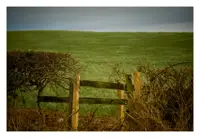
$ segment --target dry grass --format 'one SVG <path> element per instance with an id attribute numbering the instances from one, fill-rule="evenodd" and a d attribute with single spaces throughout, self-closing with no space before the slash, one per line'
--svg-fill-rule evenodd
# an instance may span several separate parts
<path id="1" fill-rule="evenodd" d="M 68 124 L 68 113 L 64 112 L 55 111 L 47 110 L 41 110 L 42 116 L 40 114 L 39 110 L 35 109 L 26 109 L 22 108 L 20 109 L 8 109 L 7 116 L 7 131 L 71 131 L 67 124 Z M 116 120 L 111 117 L 98 117 L 98 118 L 93 116 L 92 117 L 90 113 L 86 116 L 83 116 L 79 117 L 79 126 L 78 131 L 109 131 L 118 129 Z"/>

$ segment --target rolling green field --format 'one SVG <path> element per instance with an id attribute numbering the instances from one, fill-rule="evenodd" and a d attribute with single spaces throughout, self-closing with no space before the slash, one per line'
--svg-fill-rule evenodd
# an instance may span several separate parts
<path id="1" fill-rule="evenodd" d="M 7 50 L 24 50 L 45 51 L 62 52 L 71 53 L 74 58 L 78 59 L 83 67 L 81 71 L 81 79 L 105 81 L 110 81 L 109 77 L 112 73 L 112 66 L 120 63 L 120 69 L 125 71 L 126 73 L 130 73 L 135 70 L 139 62 L 152 64 L 156 67 L 164 67 L 170 64 L 181 62 L 193 62 L 193 33 L 134 33 L 112 32 L 113 33 L 98 32 L 52 31 L 14 31 L 12 32 L 7 32 Z M 81 88 L 80 93 L 80 97 L 99 97 L 116 98 L 117 91 L 111 90 L 88 88 Z M 116 106 L 110 105 L 88 105 L 84 104 L 80 106 L 80 115 L 94 110 L 97 106 L 99 108 L 97 114 L 100 115 L 114 115 L 115 113 Z M 36 108 L 36 95 L 33 91 L 32 93 L 25 94 L 25 98 L 26 102 L 25 107 Z M 47 104 L 46 103 L 41 106 L 45 108 L 67 110 L 66 104 L 55 104 L 51 103 Z M 54 90 L 52 90 L 47 87 L 43 95 L 56 95 Z M 57 95 L 66 96 L 68 92 L 61 90 L 57 90 Z"/>

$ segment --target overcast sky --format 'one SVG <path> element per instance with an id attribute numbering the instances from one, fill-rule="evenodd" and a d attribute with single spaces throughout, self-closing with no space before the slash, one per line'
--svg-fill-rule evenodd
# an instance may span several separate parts
<path id="1" fill-rule="evenodd" d="M 118 31 L 131 32 L 171 32 L 193 32 L 193 7 L 175 7 L 171 8 L 165 7 L 130 7 L 126 8 L 122 7 L 111 8 L 101 7 L 96 8 L 82 7 L 83 8 L 74 7 L 52 8 L 54 7 L 44 8 L 40 7 L 36 8 L 32 8 L 28 7 L 24 8 L 19 7 L 15 8 L 7 7 L 7 30 L 72 30 L 89 31 L 114 32 Z"/>

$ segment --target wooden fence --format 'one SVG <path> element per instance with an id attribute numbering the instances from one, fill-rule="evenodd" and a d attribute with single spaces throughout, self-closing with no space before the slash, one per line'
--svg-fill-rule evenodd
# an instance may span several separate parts
<path id="1" fill-rule="evenodd" d="M 79 104 L 85 103 L 90 104 L 110 104 L 119 105 L 119 113 L 118 115 L 122 122 L 124 118 L 124 105 L 126 105 L 130 103 L 129 99 L 132 95 L 132 99 L 139 98 L 140 94 L 141 85 L 140 74 L 139 72 L 135 72 L 135 73 L 127 75 L 126 76 L 126 82 L 125 84 L 95 81 L 84 80 L 80 80 L 80 74 L 76 75 L 75 81 L 70 80 L 70 92 L 69 97 L 65 97 L 45 96 L 38 96 L 38 102 L 62 102 L 69 103 L 69 117 L 68 126 L 70 126 L 73 130 L 77 130 L 78 126 Z M 119 99 L 96 98 L 91 98 L 87 97 L 81 98 L 79 96 L 80 90 L 80 86 L 85 87 L 103 88 L 112 89 L 116 89 L 118 94 Z M 125 92 L 127 92 L 128 98 L 125 98 Z"/>

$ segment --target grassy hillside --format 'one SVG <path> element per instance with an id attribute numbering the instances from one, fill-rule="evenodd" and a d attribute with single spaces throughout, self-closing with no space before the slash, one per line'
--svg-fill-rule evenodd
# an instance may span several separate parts
<path id="1" fill-rule="evenodd" d="M 71 53 L 75 58 L 79 59 L 81 64 L 84 68 L 81 73 L 81 79 L 98 80 L 109 81 L 109 77 L 112 72 L 111 66 L 116 64 L 120 64 L 120 68 L 124 70 L 128 73 L 131 73 L 135 68 L 139 62 L 148 62 L 153 64 L 157 67 L 163 67 L 170 64 L 186 61 L 193 61 L 193 33 L 126 33 L 122 33 L 86 32 L 60 31 L 17 31 L 13 32 L 7 32 L 7 50 L 25 50 L 47 51 L 64 52 Z M 116 97 L 116 91 L 98 89 L 88 88 L 81 88 L 81 96 L 100 97 Z M 101 106 L 99 110 L 99 114 L 105 115 L 114 113 L 116 107 L 107 105 L 105 106 Z M 97 105 L 81 105 L 81 113 L 84 113 L 94 109 Z M 29 107 L 35 107 L 34 102 L 35 98 L 33 93 L 31 97 L 29 93 L 27 100 L 28 101 L 26 105 Z M 47 108 L 48 107 L 56 109 L 63 107 L 58 104 L 48 104 Z"/>

